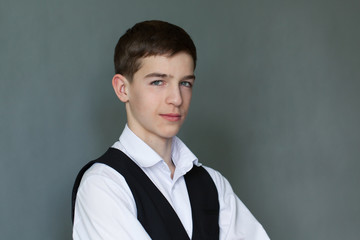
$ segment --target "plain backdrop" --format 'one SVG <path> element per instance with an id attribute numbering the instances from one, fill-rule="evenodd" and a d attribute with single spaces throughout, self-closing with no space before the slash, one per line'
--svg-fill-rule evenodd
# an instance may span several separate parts
<path id="1" fill-rule="evenodd" d="M 63 0 L 0 0 L 0 235 L 0 239 L 54 240 L 71 239 L 70 201 L 72 185 L 78 171 L 85 163 L 98 157 L 117 140 L 126 122 L 124 107 L 117 99 L 111 87 L 113 50 L 118 39 L 127 29 L 139 21 L 157 19 L 168 21 L 181 26 L 189 32 L 198 47 L 197 77 L 190 114 L 179 135 L 203 163 L 220 171 L 231 183 L 235 192 L 262 224 L 272 239 L 287 240 L 314 239 L 318 240 L 359 239 L 360 233 L 360 143 L 360 1 L 343 0 L 282 1 L 252 0 L 233 1 L 189 0 L 133 0 L 129 1 Z"/>

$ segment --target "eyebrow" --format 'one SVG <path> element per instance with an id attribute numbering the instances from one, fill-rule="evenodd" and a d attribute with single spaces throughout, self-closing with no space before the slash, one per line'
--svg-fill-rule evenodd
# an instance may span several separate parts
<path id="1" fill-rule="evenodd" d="M 195 82 L 195 75 L 189 75 L 184 77 L 183 76 L 182 80 L 189 80 L 193 79 Z"/>
<path id="2" fill-rule="evenodd" d="M 148 74 L 144 77 L 146 78 L 150 78 L 154 77 L 165 78 L 170 77 L 166 74 L 164 74 L 155 72 L 153 73 Z"/>
<path id="3" fill-rule="evenodd" d="M 150 78 L 154 77 L 163 78 L 173 78 L 173 76 L 171 75 L 169 75 L 161 73 L 153 72 L 155 73 L 150 73 L 145 76 L 145 78 Z M 193 75 L 188 75 L 183 77 L 181 80 L 188 80 L 192 79 L 195 80 L 195 75 L 191 74 Z"/>

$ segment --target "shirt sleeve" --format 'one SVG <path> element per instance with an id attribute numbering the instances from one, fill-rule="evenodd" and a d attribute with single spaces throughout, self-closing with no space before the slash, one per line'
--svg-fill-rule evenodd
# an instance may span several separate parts
<path id="1" fill-rule="evenodd" d="M 120 239 L 131 240 L 147 240 L 151 239 L 137 218 L 136 205 L 131 192 L 124 178 L 110 167 L 97 163 L 92 166 L 84 175 L 80 184 L 76 198 L 73 231 L 73 240 L 103 239 L 110 240 Z"/>
<path id="2" fill-rule="evenodd" d="M 220 236 L 220 240 L 268 240 L 269 238 L 264 229 L 238 197 L 237 197 L 227 179 L 218 172 L 208 167 L 205 167 L 214 181 L 218 191 L 220 208 L 219 218 Z"/>

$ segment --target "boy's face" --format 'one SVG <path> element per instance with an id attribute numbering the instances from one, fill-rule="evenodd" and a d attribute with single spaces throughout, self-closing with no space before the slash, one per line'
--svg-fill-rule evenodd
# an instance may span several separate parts
<path id="1" fill-rule="evenodd" d="M 126 106 L 128 124 L 131 130 L 138 136 L 145 141 L 155 141 L 160 138 L 163 139 L 169 139 L 177 134 L 187 115 L 191 100 L 192 94 L 192 88 L 195 79 L 194 74 L 194 65 L 192 57 L 188 53 L 180 52 L 170 57 L 166 56 L 153 56 L 142 58 L 141 67 L 134 75 L 131 83 L 128 84 L 128 100 Z"/>

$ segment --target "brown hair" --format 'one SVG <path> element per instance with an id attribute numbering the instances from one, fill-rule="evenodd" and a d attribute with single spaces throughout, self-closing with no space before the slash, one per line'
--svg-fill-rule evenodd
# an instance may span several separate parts
<path id="1" fill-rule="evenodd" d="M 196 48 L 191 38 L 182 28 L 164 21 L 153 20 L 151 21 L 146 21 L 138 23 L 131 28 L 127 30 L 125 34 L 121 36 L 115 48 L 114 58 L 115 72 L 117 74 L 121 74 L 127 77 L 131 81 L 134 74 L 141 66 L 141 58 L 151 56 L 162 55 L 166 54 L 172 56 L 180 52 L 187 52 L 193 59 L 195 69 L 196 63 Z"/>

